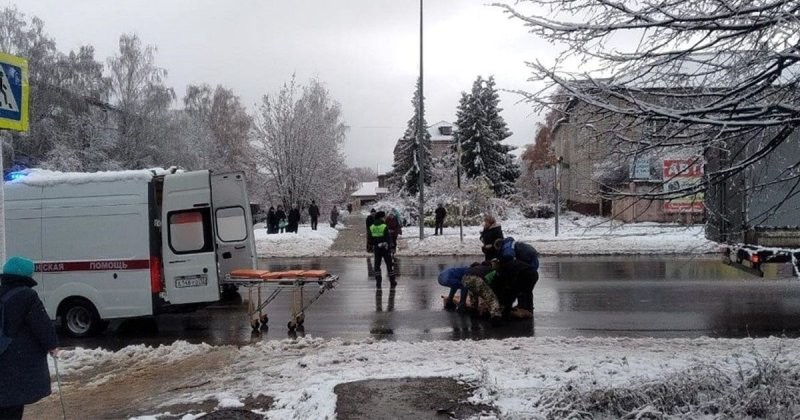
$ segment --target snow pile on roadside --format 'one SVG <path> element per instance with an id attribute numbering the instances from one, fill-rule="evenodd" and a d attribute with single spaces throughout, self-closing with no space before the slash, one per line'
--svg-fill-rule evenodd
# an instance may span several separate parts
<path id="1" fill-rule="evenodd" d="M 505 236 L 511 236 L 518 240 L 528 242 L 535 246 L 540 253 L 546 255 L 600 255 L 623 254 L 698 254 L 719 252 L 719 244 L 705 238 L 703 225 L 688 226 L 668 223 L 622 223 L 598 217 L 584 216 L 573 213 L 569 213 L 560 219 L 559 236 L 554 236 L 554 219 L 526 219 L 518 216 L 500 222 Z M 432 236 L 433 229 L 426 229 L 426 238 L 420 242 L 414 231 L 404 235 L 399 254 L 404 255 L 479 255 L 481 244 L 479 238 L 481 227 L 473 226 L 464 226 L 464 243 L 459 241 L 459 230 L 457 226 L 444 228 L 444 236 Z"/>
<path id="2" fill-rule="evenodd" d="M 276 401 L 269 413 L 271 418 L 335 418 L 336 399 L 333 389 L 338 384 L 357 380 L 414 377 L 450 377 L 468 382 L 478 387 L 471 401 L 494 405 L 502 418 L 562 418 L 572 416 L 619 417 L 650 412 L 689 417 L 716 415 L 735 418 L 750 416 L 779 418 L 800 413 L 800 397 L 790 390 L 800 385 L 800 339 L 708 339 L 534 338 L 475 341 L 394 342 L 386 341 L 351 342 L 339 340 L 306 339 L 263 342 L 238 349 L 231 347 L 236 362 L 220 371 L 205 372 L 198 365 L 198 373 L 209 380 L 202 387 L 176 391 L 169 404 L 197 402 L 211 398 L 231 404 L 230 398 L 242 400 L 249 395 L 262 393 L 274 397 Z M 84 349 L 67 352 L 63 363 L 68 371 L 76 371 Z M 160 358 L 137 350 L 137 356 L 153 363 Z M 107 352 L 109 358 L 120 357 Z"/>
<path id="3" fill-rule="evenodd" d="M 336 228 L 331 228 L 328 222 L 320 221 L 317 230 L 311 230 L 310 225 L 300 225 L 297 233 L 267 234 L 263 224 L 255 225 L 254 230 L 257 253 L 259 257 L 295 257 L 320 256 L 330 248 L 343 225 L 339 224 Z"/>
<path id="4" fill-rule="evenodd" d="M 194 355 L 208 353 L 213 347 L 205 343 L 197 345 L 182 341 L 177 341 L 173 344 L 154 347 L 143 345 L 136 345 L 128 346 L 116 352 L 105 350 L 101 348 L 87 349 L 80 348 L 62 351 L 58 356 L 59 364 L 59 374 L 68 375 L 92 369 L 104 365 L 114 366 L 125 360 L 137 360 L 146 363 L 171 363 Z M 52 358 L 48 358 L 51 374 L 55 373 L 55 369 Z"/>

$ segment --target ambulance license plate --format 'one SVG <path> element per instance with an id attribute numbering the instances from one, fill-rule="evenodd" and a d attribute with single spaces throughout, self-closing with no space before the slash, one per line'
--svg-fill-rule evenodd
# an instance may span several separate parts
<path id="1" fill-rule="evenodd" d="M 192 276 L 187 276 L 179 277 L 175 279 L 175 284 L 176 288 L 199 287 L 203 286 L 207 286 L 208 280 L 207 275 L 194 275 Z"/>

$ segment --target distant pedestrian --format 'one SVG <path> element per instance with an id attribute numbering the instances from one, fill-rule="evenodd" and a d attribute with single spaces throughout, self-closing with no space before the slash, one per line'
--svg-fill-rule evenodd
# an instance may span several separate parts
<path id="1" fill-rule="evenodd" d="M 278 221 L 276 212 L 274 207 L 270 205 L 267 215 L 267 234 L 274 234 L 278 232 Z"/>
<path id="2" fill-rule="evenodd" d="M 334 205 L 330 213 L 330 226 L 331 228 L 335 228 L 338 222 L 339 212 L 338 208 Z"/>
<path id="3" fill-rule="evenodd" d="M 388 227 L 384 221 L 385 215 L 384 211 L 380 211 L 375 214 L 374 222 L 370 227 L 370 232 L 369 237 L 373 246 L 374 268 L 373 266 L 376 283 L 376 288 L 380 289 L 382 285 L 381 262 L 385 261 L 390 282 L 392 290 L 396 285 L 396 281 L 392 259 L 390 253 L 391 253 L 392 241 Z"/>
<path id="4" fill-rule="evenodd" d="M 347 208 L 347 212 L 350 214 L 351 214 L 353 209 L 353 205 L 350 203 L 348 203 L 346 207 Z"/>
<path id="5" fill-rule="evenodd" d="M 308 211 L 311 221 L 311 229 L 313 230 L 317 230 L 318 220 L 320 213 L 319 207 L 316 204 L 314 200 L 312 200 L 311 204 L 308 209 Z"/>
<path id="6" fill-rule="evenodd" d="M 483 223 L 483 230 L 480 234 L 480 239 L 482 243 L 482 251 L 485 256 L 485 261 L 490 261 L 499 257 L 499 252 L 495 249 L 494 244 L 497 239 L 503 239 L 503 234 L 501 226 L 497 222 L 494 216 L 488 214 L 484 216 Z"/>
<path id="7" fill-rule="evenodd" d="M 276 213 L 276 217 L 278 221 L 278 232 L 280 233 L 284 233 L 284 231 L 288 224 L 287 221 L 285 212 L 282 205 L 278 205 L 277 208 Z"/>
<path id="8" fill-rule="evenodd" d="M 300 219 L 300 211 L 296 203 L 289 212 L 287 220 L 287 232 L 292 232 L 297 233 Z"/>
<path id="9" fill-rule="evenodd" d="M 434 235 L 443 234 L 443 226 L 447 213 L 447 212 L 442 203 L 439 203 L 435 211 L 435 231 Z"/>
<path id="10" fill-rule="evenodd" d="M 12 339 L 4 351 L 0 347 L 0 419 L 22 419 L 25 404 L 31 404 L 51 394 L 50 374 L 46 358 L 48 352 L 55 357 L 58 352 L 58 340 L 51 321 L 37 293 L 31 288 L 38 284 L 32 279 L 35 264 L 30 260 L 19 257 L 11 257 L 3 267 L 3 272 L 0 276 L 0 307 L 3 336 Z"/>

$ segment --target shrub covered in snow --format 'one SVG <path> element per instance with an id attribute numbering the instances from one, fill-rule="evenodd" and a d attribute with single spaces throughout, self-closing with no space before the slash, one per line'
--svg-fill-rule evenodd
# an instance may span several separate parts
<path id="1" fill-rule="evenodd" d="M 520 207 L 521 212 L 525 218 L 549 218 L 554 216 L 555 210 L 555 206 L 551 203 L 544 203 L 541 202 L 537 203 L 530 203 L 522 204 Z"/>

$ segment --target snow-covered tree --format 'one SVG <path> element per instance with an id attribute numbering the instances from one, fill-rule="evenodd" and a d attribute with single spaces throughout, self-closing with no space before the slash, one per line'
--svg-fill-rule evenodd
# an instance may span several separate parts
<path id="1" fill-rule="evenodd" d="M 185 111 L 204 132 L 197 138 L 194 147 L 198 149 L 200 159 L 203 163 L 203 168 L 215 170 L 237 170 L 252 171 L 254 167 L 253 151 L 249 141 L 252 124 L 252 120 L 242 105 L 239 98 L 230 90 L 218 85 L 214 90 L 209 85 L 189 85 L 184 98 Z"/>
<path id="2" fill-rule="evenodd" d="M 515 183 L 520 174 L 519 167 L 511 153 L 514 147 L 500 143 L 511 135 L 504 120 L 500 115 L 499 100 L 493 76 L 485 80 L 479 75 L 473 84 L 471 93 L 463 92 L 457 111 L 457 120 L 455 124 L 458 128 L 455 133 L 456 142 L 461 144 L 461 164 L 468 178 L 485 178 L 497 196 L 506 196 L 516 192 Z"/>
<path id="3" fill-rule="evenodd" d="M 427 121 L 422 116 L 422 126 L 420 128 L 419 103 L 424 100 L 420 91 L 420 80 L 418 80 L 412 101 L 414 110 L 412 118 L 408 122 L 406 130 L 402 138 L 398 140 L 392 171 L 392 183 L 395 189 L 410 195 L 416 195 L 419 190 L 419 183 L 420 165 L 424 171 L 423 180 L 426 185 L 430 185 L 432 179 L 431 136 L 427 129 Z M 422 136 L 421 143 L 418 134 L 421 129 Z"/>
<path id="4" fill-rule="evenodd" d="M 758 166 L 772 166 L 771 160 L 780 155 L 780 167 L 775 172 L 771 182 L 781 184 L 782 203 L 800 194 L 800 162 L 797 153 L 775 151 L 796 151 L 800 146 L 795 132 L 800 123 L 800 70 L 798 3 L 794 0 L 753 1 L 659 0 L 640 2 L 625 2 L 585 0 L 522 0 L 512 5 L 496 4 L 527 26 L 532 33 L 563 48 L 553 61 L 537 61 L 530 63 L 535 78 L 561 90 L 572 103 L 581 103 L 604 117 L 604 130 L 593 124 L 584 124 L 586 131 L 602 137 L 604 148 L 627 158 L 696 151 L 705 156 L 716 156 L 715 164 L 706 166 L 704 182 L 669 190 L 656 188 L 646 192 L 609 191 L 615 195 L 630 195 L 648 198 L 678 198 L 713 189 Z M 551 105 L 545 96 L 531 93 L 526 97 L 544 106 Z M 585 122 L 592 116 L 579 115 Z"/>
<path id="5" fill-rule="evenodd" d="M 156 46 L 142 46 L 140 39 L 134 34 L 125 34 L 120 37 L 118 54 L 108 60 L 113 100 L 120 112 L 119 139 L 115 149 L 115 154 L 124 168 L 146 168 L 160 163 L 160 143 L 166 133 L 169 122 L 169 107 L 175 99 L 175 91 L 165 85 L 166 70 L 156 66 L 155 61 Z"/>
<path id="6" fill-rule="evenodd" d="M 264 203 L 280 203 L 286 206 L 297 203 L 306 204 L 313 200 L 325 205 L 340 201 L 344 190 L 346 169 L 342 148 L 347 128 L 341 119 L 341 108 L 319 80 L 313 79 L 306 85 L 298 85 L 293 76 L 290 82 L 284 85 L 277 95 L 264 95 L 255 123 L 257 156 L 259 170 L 263 177 Z"/>

